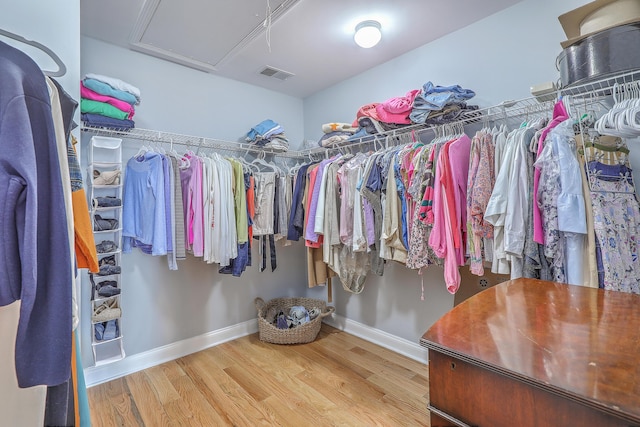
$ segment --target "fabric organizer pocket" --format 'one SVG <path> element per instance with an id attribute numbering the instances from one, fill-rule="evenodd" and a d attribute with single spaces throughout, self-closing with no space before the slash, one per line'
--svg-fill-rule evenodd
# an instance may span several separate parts
<path id="1" fill-rule="evenodd" d="M 105 196 L 101 197 L 95 197 L 92 201 L 93 208 L 103 208 L 120 207 L 122 206 L 122 202 L 120 198 L 112 196 Z"/>
<path id="2" fill-rule="evenodd" d="M 120 185 L 121 171 L 118 167 L 115 170 L 113 166 L 108 166 L 94 165 L 92 172 L 93 182 L 94 185 L 103 186 L 109 186 Z"/>
<path id="3" fill-rule="evenodd" d="M 114 319 L 108 321 L 94 324 L 94 335 L 96 341 L 106 341 L 118 338 L 120 335 L 119 327 L 119 323 L 118 319 Z"/>
<path id="4" fill-rule="evenodd" d="M 94 308 L 92 316 L 92 322 L 95 323 L 106 322 L 115 319 L 120 318 L 122 313 L 117 298 L 113 298 L 98 305 Z"/>
<path id="5" fill-rule="evenodd" d="M 100 215 L 96 214 L 94 216 L 94 231 L 109 231 L 117 229 L 119 225 L 119 220 L 112 218 L 104 218 Z"/>

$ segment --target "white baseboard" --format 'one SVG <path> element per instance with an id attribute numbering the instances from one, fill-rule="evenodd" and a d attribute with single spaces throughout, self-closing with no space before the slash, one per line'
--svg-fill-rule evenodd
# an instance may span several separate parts
<path id="1" fill-rule="evenodd" d="M 428 360 L 428 351 L 417 343 L 412 342 L 398 337 L 383 331 L 349 319 L 339 315 L 335 314 L 325 318 L 324 322 L 331 326 L 386 348 L 415 360 L 426 364 Z"/>
<path id="2" fill-rule="evenodd" d="M 225 342 L 258 332 L 258 326 L 257 319 L 247 321 L 198 336 L 173 343 L 131 356 L 126 357 L 118 361 L 104 365 L 91 367 L 84 369 L 85 380 L 87 387 L 96 385 L 145 369 L 188 355 Z"/>
<path id="3" fill-rule="evenodd" d="M 197 352 L 216 345 L 258 332 L 257 318 L 248 321 L 160 347 L 141 353 L 130 356 L 115 362 L 99 366 L 95 366 L 84 369 L 85 380 L 87 387 L 91 387 L 106 382 Z M 420 345 L 344 317 L 335 314 L 322 320 L 327 324 L 420 362 L 427 363 L 427 350 Z"/>

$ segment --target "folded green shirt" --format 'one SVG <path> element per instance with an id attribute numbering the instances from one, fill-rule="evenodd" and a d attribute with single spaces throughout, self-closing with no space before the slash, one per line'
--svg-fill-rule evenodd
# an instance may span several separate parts
<path id="1" fill-rule="evenodd" d="M 91 100 L 85 99 L 81 99 L 81 113 L 85 113 L 98 114 L 109 117 L 122 120 L 128 119 L 129 113 L 123 111 L 109 104 L 102 102 Z"/>

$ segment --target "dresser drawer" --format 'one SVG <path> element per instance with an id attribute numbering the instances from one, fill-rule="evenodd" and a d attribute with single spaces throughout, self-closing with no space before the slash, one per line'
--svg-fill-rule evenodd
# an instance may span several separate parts
<path id="1" fill-rule="evenodd" d="M 442 415 L 437 422 L 432 421 L 432 427 L 449 426 L 507 427 L 517 426 L 521 427 L 536 426 L 572 427 L 579 426 L 583 427 L 630 426 L 630 423 L 602 412 L 571 399 L 542 389 L 524 380 L 513 378 L 430 349 L 429 354 L 429 373 L 430 407 L 434 408 L 433 414 L 438 413 Z M 453 421 L 445 421 L 448 416 Z"/>

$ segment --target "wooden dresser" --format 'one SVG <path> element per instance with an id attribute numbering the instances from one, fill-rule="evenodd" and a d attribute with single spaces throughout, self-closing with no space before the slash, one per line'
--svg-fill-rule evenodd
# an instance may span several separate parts
<path id="1" fill-rule="evenodd" d="M 421 344 L 429 349 L 429 406 L 432 427 L 449 426 L 516 427 L 573 427 L 640 426 L 640 296 L 530 279 L 518 279 L 499 284 L 473 296 L 452 309 L 434 324 L 422 337 Z"/>

